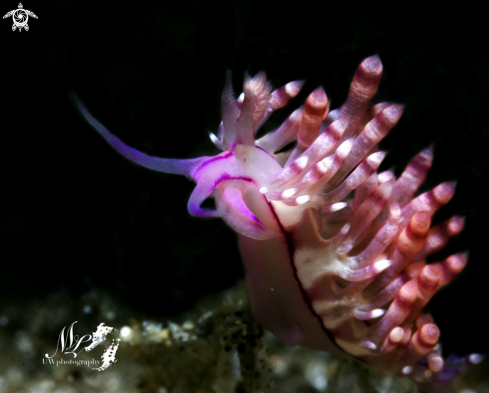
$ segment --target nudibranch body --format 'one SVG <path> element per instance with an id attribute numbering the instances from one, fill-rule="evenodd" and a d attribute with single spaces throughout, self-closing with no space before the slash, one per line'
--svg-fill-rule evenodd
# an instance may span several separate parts
<path id="1" fill-rule="evenodd" d="M 376 172 L 386 153 L 378 151 L 377 145 L 397 123 L 403 111 L 401 104 L 383 103 L 369 106 L 380 82 L 382 65 L 377 55 L 364 60 L 356 72 L 346 101 L 340 109 L 330 111 L 328 99 L 322 87 L 314 90 L 307 99 L 304 107 L 294 111 L 279 128 L 255 141 L 255 134 L 273 111 L 286 105 L 302 88 L 301 82 L 291 82 L 273 92 L 263 72 L 252 78 L 245 76 L 243 94 L 235 100 L 228 72 L 221 102 L 223 120 L 216 135 L 210 134 L 211 140 L 223 152 L 215 156 L 182 160 L 151 157 L 124 144 L 89 114 L 75 96 L 75 102 L 87 121 L 121 154 L 140 165 L 161 172 L 187 175 L 197 184 L 187 204 L 190 214 L 197 217 L 221 217 L 238 235 L 254 317 L 263 326 L 289 345 L 300 345 L 356 358 L 389 374 L 410 377 L 434 391 L 441 391 L 437 384 L 449 382 L 468 364 L 477 363 L 481 357 L 475 353 L 463 359 L 443 359 L 438 341 L 440 333 L 430 315 L 421 313 L 423 308 L 434 294 L 458 275 L 467 263 L 467 253 L 455 254 L 443 261 L 427 264 L 426 258 L 441 249 L 464 228 L 464 217 L 455 216 L 431 228 L 431 218 L 437 209 L 451 199 L 455 190 L 455 183 L 443 183 L 428 192 L 415 196 L 431 165 L 433 153 L 431 148 L 420 151 L 397 180 L 391 171 Z M 216 210 L 203 209 L 200 204 L 209 197 L 215 197 Z M 284 152 L 280 150 L 296 140 L 296 146 Z"/>

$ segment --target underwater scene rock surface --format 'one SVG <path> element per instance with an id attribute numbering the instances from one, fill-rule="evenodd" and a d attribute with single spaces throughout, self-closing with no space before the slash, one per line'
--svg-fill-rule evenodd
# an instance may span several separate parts
<path id="1" fill-rule="evenodd" d="M 238 283 L 235 287 L 202 300 L 191 310 L 170 320 L 148 319 L 117 301 L 105 292 L 94 290 L 77 299 L 63 291 L 34 302 L 4 302 L 0 310 L 0 392 L 17 393 L 97 393 L 101 392 L 136 393 L 259 393 L 291 393 L 340 392 L 362 393 L 391 392 L 414 393 L 420 391 L 412 380 L 389 376 L 356 361 L 300 347 L 290 348 L 263 329 L 253 320 L 244 283 Z M 47 364 L 45 354 L 54 355 L 60 332 L 72 320 L 78 322 L 73 325 L 74 334 L 80 337 L 92 333 L 101 322 L 118 330 L 113 336 L 120 339 L 116 362 L 103 371 L 95 371 L 80 361 L 100 358 L 102 350 L 89 353 L 83 350 L 84 342 L 77 348 L 79 364 L 67 363 L 75 358 L 71 355 L 60 355 L 59 351 L 52 357 L 54 364 Z M 459 393 L 489 393 L 489 385 L 484 377 L 489 370 L 489 364 L 487 360 L 468 369 L 452 383 L 452 391 Z"/>

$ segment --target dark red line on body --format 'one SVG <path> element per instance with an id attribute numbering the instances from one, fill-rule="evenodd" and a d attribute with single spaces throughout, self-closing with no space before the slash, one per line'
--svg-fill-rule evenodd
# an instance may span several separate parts
<path id="1" fill-rule="evenodd" d="M 302 296 L 308 307 L 311 313 L 317 318 L 318 322 L 326 335 L 335 346 L 343 352 L 345 352 L 336 342 L 332 334 L 324 325 L 320 316 L 315 312 L 309 299 L 299 279 L 298 278 L 297 269 L 294 263 L 294 256 L 295 248 L 291 233 L 288 232 L 284 227 L 274 209 L 271 203 L 267 199 L 267 202 L 279 226 L 279 227 L 285 238 L 289 254 L 290 263 L 292 267 L 294 276 L 299 286 Z"/>

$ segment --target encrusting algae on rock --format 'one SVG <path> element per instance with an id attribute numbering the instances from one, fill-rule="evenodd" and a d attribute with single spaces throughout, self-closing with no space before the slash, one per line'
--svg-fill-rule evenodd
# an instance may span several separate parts
<path id="1" fill-rule="evenodd" d="M 0 389 L 10 393 L 29 393 L 35 391 L 46 393 L 75 393 L 79 392 L 98 393 L 228 393 L 335 393 L 347 391 L 351 393 L 415 393 L 420 391 L 411 379 L 393 377 L 353 360 L 299 346 L 290 348 L 260 327 L 252 317 L 246 286 L 242 282 L 230 289 L 202 300 L 191 310 L 170 320 L 158 320 L 147 318 L 119 303 L 108 294 L 98 290 L 94 290 L 80 297 L 72 298 L 67 293 L 61 292 L 29 304 L 27 308 L 21 308 L 15 301 L 1 307 L 0 341 L 2 345 L 0 361 L 4 366 L 0 371 Z M 32 354 L 54 353 L 60 328 L 69 320 L 78 320 L 77 332 L 88 332 L 103 319 L 119 330 L 120 343 L 118 361 L 111 367 L 101 372 L 77 365 L 49 366 L 33 360 Z M 470 369 L 455 381 L 452 387 L 453 393 L 489 393 L 489 387 L 485 378 L 488 370 L 485 362 Z M 29 326 L 25 331 L 19 332 L 17 326 Z M 52 309 L 58 310 L 54 319 Z M 81 318 L 79 310 L 86 310 Z M 23 362 L 11 362 L 18 358 Z"/>

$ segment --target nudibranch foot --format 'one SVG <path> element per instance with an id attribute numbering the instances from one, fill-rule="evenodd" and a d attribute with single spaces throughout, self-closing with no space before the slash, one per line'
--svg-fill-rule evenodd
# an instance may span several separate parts
<path id="1" fill-rule="evenodd" d="M 378 150 L 378 144 L 400 120 L 404 106 L 387 102 L 369 106 L 380 83 L 382 64 L 377 55 L 364 60 L 356 71 L 345 103 L 338 109 L 330 110 L 330 103 L 323 88 L 319 87 L 308 96 L 304 107 L 294 111 L 281 126 L 255 141 L 256 133 L 273 111 L 286 105 L 302 88 L 303 82 L 294 81 L 274 91 L 262 71 L 252 78 L 245 74 L 242 94 L 236 100 L 228 71 L 221 100 L 222 121 L 216 134 L 209 133 L 211 141 L 222 152 L 214 156 L 183 160 L 151 157 L 126 145 L 95 120 L 75 96 L 74 101 L 81 113 L 109 144 L 128 159 L 155 171 L 186 175 L 197 184 L 188 202 L 189 214 L 198 217 L 220 217 L 237 232 L 254 318 L 288 345 L 300 345 L 355 358 L 392 375 L 408 376 L 432 391 L 442 391 L 466 366 L 481 361 L 481 355 L 473 354 L 463 359 L 442 357 L 439 339 L 441 332 L 429 314 L 423 314 L 423 308 L 440 289 L 455 279 L 467 264 L 468 252 L 457 253 L 440 262 L 427 263 L 426 258 L 439 251 L 464 228 L 464 217 L 455 216 L 431 228 L 432 216 L 455 195 L 455 182 L 445 182 L 422 194 L 416 195 L 432 164 L 433 146 L 427 147 L 413 158 L 399 178 L 390 170 L 376 173 L 386 153 Z M 215 197 L 216 210 L 202 209 L 202 203 L 210 196 Z M 293 141 L 298 141 L 294 147 L 285 151 L 281 150 Z"/>

